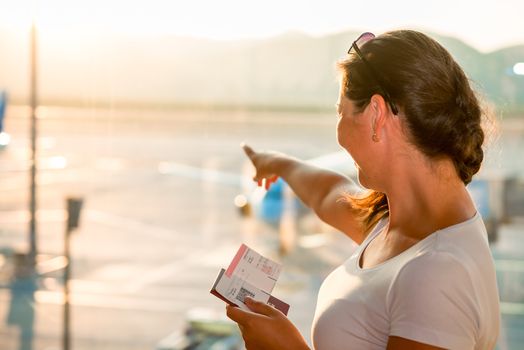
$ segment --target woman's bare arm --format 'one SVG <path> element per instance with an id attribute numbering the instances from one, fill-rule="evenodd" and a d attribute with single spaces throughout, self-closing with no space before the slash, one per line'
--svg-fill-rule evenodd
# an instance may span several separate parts
<path id="1" fill-rule="evenodd" d="M 262 179 L 272 182 L 278 177 L 282 177 L 304 204 L 313 210 L 320 219 L 344 233 L 360 245 L 364 238 L 364 228 L 357 216 L 358 212 L 353 208 L 349 202 L 342 200 L 345 193 L 356 193 L 359 189 L 352 180 L 343 175 L 333 171 L 317 167 L 281 153 L 273 152 L 257 152 L 244 144 L 243 149 L 252 162 L 256 170 L 254 180 L 260 183 Z"/>

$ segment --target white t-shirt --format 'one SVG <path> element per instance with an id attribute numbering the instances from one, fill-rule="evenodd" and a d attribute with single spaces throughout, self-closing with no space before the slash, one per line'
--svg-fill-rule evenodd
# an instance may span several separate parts
<path id="1" fill-rule="evenodd" d="M 448 349 L 494 349 L 498 337 L 500 320 L 499 301 L 494 264 L 489 248 L 486 231 L 481 216 L 477 213 L 474 217 L 466 221 L 435 232 L 400 254 L 374 267 L 362 269 L 359 264 L 361 254 L 370 241 L 388 224 L 388 219 L 382 219 L 350 258 L 327 277 L 320 288 L 312 330 L 312 339 L 315 350 L 386 349 L 389 336 L 396 336 Z"/>

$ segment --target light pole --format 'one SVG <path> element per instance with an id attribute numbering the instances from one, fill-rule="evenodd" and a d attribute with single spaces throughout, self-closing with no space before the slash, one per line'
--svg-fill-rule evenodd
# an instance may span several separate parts
<path id="1" fill-rule="evenodd" d="M 71 346 L 70 328 L 70 311 L 69 288 L 69 282 L 71 271 L 70 241 L 71 234 L 74 229 L 78 228 L 79 224 L 80 214 L 83 202 L 83 198 L 67 198 L 67 214 L 68 212 L 67 222 L 64 240 L 64 255 L 66 259 L 66 265 L 64 271 L 64 306 L 63 350 L 70 350 Z"/>
<path id="2" fill-rule="evenodd" d="M 30 131 L 31 145 L 30 174 L 30 204 L 29 243 L 29 254 L 30 264 L 34 267 L 35 265 L 37 252 L 36 235 L 36 208 L 37 204 L 36 191 L 37 157 L 37 118 L 36 114 L 37 110 L 37 31 L 35 18 L 33 18 L 31 29 L 30 42 L 30 72 L 30 98 L 31 120 L 31 127 Z"/>

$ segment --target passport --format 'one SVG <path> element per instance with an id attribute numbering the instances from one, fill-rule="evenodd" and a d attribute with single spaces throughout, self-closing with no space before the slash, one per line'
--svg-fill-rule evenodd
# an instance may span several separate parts
<path id="1" fill-rule="evenodd" d="M 255 251 L 244 244 L 242 244 L 227 269 L 221 269 L 211 289 L 210 293 L 229 304 L 245 310 L 251 310 L 244 304 L 244 299 L 247 295 L 255 300 L 263 302 L 279 310 L 287 316 L 290 305 L 271 295 L 273 289 L 276 284 L 282 268 L 280 264 L 265 257 Z"/>

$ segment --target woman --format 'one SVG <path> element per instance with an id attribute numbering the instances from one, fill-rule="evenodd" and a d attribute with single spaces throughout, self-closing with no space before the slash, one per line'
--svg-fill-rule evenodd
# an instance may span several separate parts
<path id="1" fill-rule="evenodd" d="M 417 31 L 399 30 L 376 37 L 370 33 L 364 33 L 352 44 L 347 57 L 338 64 L 341 71 L 337 134 L 339 144 L 351 154 L 357 166 L 360 185 L 370 190 L 364 193 L 349 179 L 339 174 L 314 167 L 282 154 L 256 151 L 245 145 L 244 150 L 256 168 L 255 180 L 271 182 L 281 176 L 303 201 L 323 220 L 338 229 L 360 245 L 347 261 L 328 276 L 320 288 L 312 330 L 312 342 L 316 350 L 359 349 L 491 349 L 495 347 L 499 329 L 499 306 L 495 272 L 484 225 L 465 187 L 479 170 L 483 157 L 482 109 L 463 71 L 444 48 L 434 40 Z M 239 324 L 247 349 L 308 349 L 306 342 L 286 317 L 272 307 L 249 300 L 250 312 L 231 307 L 226 308 L 228 316 Z"/>

